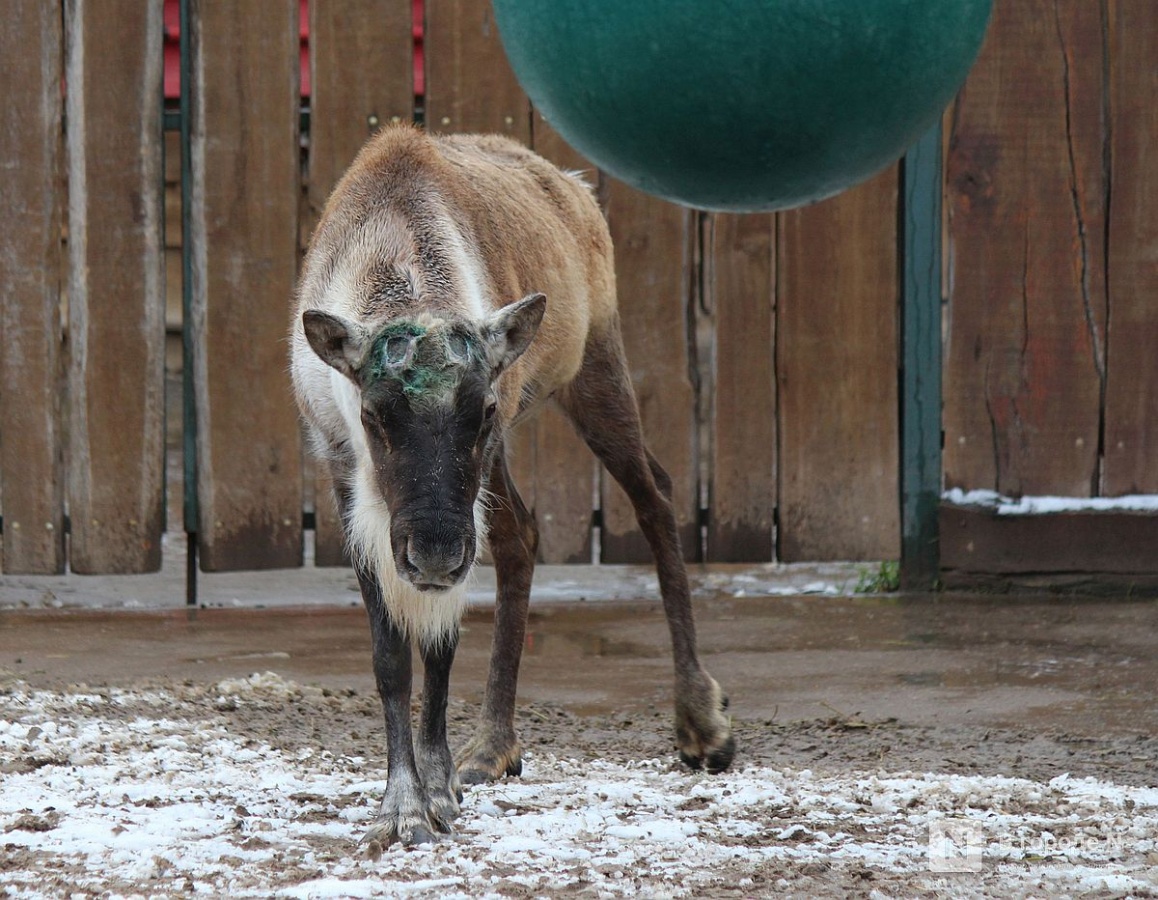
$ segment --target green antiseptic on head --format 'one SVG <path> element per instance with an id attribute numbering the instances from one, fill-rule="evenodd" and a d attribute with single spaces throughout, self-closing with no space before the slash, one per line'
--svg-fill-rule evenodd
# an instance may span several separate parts
<path id="1" fill-rule="evenodd" d="M 452 394 L 470 364 L 482 357 L 475 340 L 441 320 L 425 323 L 408 320 L 397 320 L 384 327 L 373 340 L 367 363 L 371 381 L 393 379 L 400 382 L 408 399 L 417 405 L 430 406 L 440 404 Z"/>

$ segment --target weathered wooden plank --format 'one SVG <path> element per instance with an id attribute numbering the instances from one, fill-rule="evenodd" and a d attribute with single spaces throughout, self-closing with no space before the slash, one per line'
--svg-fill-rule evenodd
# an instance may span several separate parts
<path id="1" fill-rule="evenodd" d="M 1104 492 L 1109 495 L 1158 492 L 1158 306 L 1158 171 L 1155 166 L 1158 138 L 1158 5 L 1148 0 L 1118 0 L 1109 4 L 1110 110 L 1108 132 L 1112 186 L 1108 226 L 1108 275 L 1109 309 L 1105 427 Z"/>
<path id="2" fill-rule="evenodd" d="M 297 212 L 300 187 L 298 132 L 298 3 L 294 0 L 260 4 L 197 3 L 193 17 L 196 76 L 192 141 L 193 203 L 190 240 L 193 252 L 195 371 L 197 406 L 200 521 L 198 534 L 203 568 L 212 571 L 301 565 L 301 454 L 299 428 L 287 374 L 285 333 L 298 256 Z"/>
<path id="3" fill-rule="evenodd" d="M 899 555 L 897 320 L 898 316 L 897 221 L 898 174 L 895 166 L 864 184 L 820 204 L 780 215 L 778 270 L 777 374 L 779 389 L 779 557 L 785 561 L 847 559 L 896 559 Z"/>
<path id="4" fill-rule="evenodd" d="M 561 412 L 553 406 L 547 406 L 535 420 L 534 467 L 534 500 L 540 536 L 539 562 L 563 564 L 590 563 L 592 559 L 592 517 L 593 503 L 598 481 L 598 468 L 594 457 Z"/>
<path id="5" fill-rule="evenodd" d="M 315 533 L 314 562 L 316 566 L 328 567 L 347 566 L 352 563 L 346 546 L 343 527 L 337 505 L 333 481 L 328 464 L 318 461 L 312 468 L 314 496 L 314 527 Z"/>
<path id="6" fill-rule="evenodd" d="M 490 4 L 463 0 L 426 0 L 424 42 L 426 66 L 425 114 L 427 128 L 440 132 L 490 132 L 503 134 L 530 145 L 530 104 L 517 82 L 503 51 Z"/>
<path id="7" fill-rule="evenodd" d="M 991 511 L 943 505 L 940 512 L 943 569 L 949 572 L 968 572 L 1002 575 L 1024 573 L 1154 573 L 1154 547 L 1158 545 L 1158 516 L 1145 513 L 1113 512 L 1069 512 L 1044 515 L 999 515 Z"/>
<path id="8" fill-rule="evenodd" d="M 60 402 L 62 392 L 60 323 L 62 154 L 61 113 L 62 44 L 61 3 L 50 0 L 16 0 L 6 5 L 0 36 L 0 59 L 4 59 L 4 87 L 0 110 L 0 340 L 4 348 L 0 356 L 0 505 L 4 526 L 0 569 L 9 573 L 56 573 L 64 570 L 64 490 Z"/>
<path id="9" fill-rule="evenodd" d="M 310 4 L 310 47 L 311 73 L 309 174 L 308 195 L 311 215 L 315 223 L 334 186 L 369 136 L 379 127 L 394 122 L 413 121 L 413 45 L 410 0 L 387 0 L 375 3 L 340 4 L 316 2 Z"/>
<path id="10" fill-rule="evenodd" d="M 690 378 L 689 353 L 693 351 L 688 332 L 689 274 L 692 214 L 687 210 L 642 193 L 608 177 L 606 189 L 608 219 L 616 252 L 617 293 L 627 358 L 640 409 L 646 443 L 673 479 L 673 500 L 686 559 L 699 559 L 698 487 L 695 389 Z M 601 560 L 610 563 L 647 563 L 653 559 L 624 492 L 605 474 L 602 481 Z"/>
<path id="11" fill-rule="evenodd" d="M 951 132 L 947 178 L 952 266 L 945 390 L 945 479 L 948 487 L 991 488 L 1012 496 L 1024 493 L 1085 496 L 1097 489 L 1100 409 L 1105 373 L 1105 176 L 1103 164 L 1103 29 L 1101 4 L 1043 0 L 999 0 L 982 54 L 957 100 Z"/>
<path id="12" fill-rule="evenodd" d="M 715 320 L 710 510 L 707 532 L 707 559 L 711 562 L 767 562 L 774 557 L 774 523 L 776 503 L 776 395 L 774 361 L 775 301 L 775 217 L 770 215 L 718 215 L 710 216 L 706 248 L 708 301 Z"/>
<path id="13" fill-rule="evenodd" d="M 68 7 L 68 114 L 69 200 L 70 456 L 69 461 L 70 567 L 81 574 L 159 571 L 164 520 L 164 295 L 162 129 L 160 96 L 162 72 L 162 0 L 73 1 Z"/>
<path id="14" fill-rule="evenodd" d="M 533 422 L 533 485 L 532 494 L 540 532 L 539 559 L 547 563 L 589 563 L 592 556 L 592 511 L 598 476 L 598 467 L 592 454 L 561 412 L 550 405 Z M 599 174 L 593 165 L 571 148 L 539 114 L 534 113 L 532 145 L 537 152 L 564 169 L 585 172 L 594 186 Z"/>
<path id="15" fill-rule="evenodd" d="M 311 231 L 336 183 L 373 130 L 392 122 L 412 121 L 414 99 L 411 0 L 389 0 L 374 4 L 342 4 L 314 2 L 310 4 L 311 98 L 308 206 L 304 228 Z M 348 561 L 327 467 L 319 466 L 315 483 L 315 561 L 317 565 L 345 565 Z"/>

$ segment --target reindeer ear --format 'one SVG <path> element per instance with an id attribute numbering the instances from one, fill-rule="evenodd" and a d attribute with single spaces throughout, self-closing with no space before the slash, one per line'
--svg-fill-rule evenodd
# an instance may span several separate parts
<path id="1" fill-rule="evenodd" d="M 541 293 L 534 293 L 515 303 L 498 310 L 489 317 L 484 328 L 484 337 L 486 341 L 488 358 L 492 368 L 492 378 L 497 376 L 517 360 L 527 348 L 536 334 L 544 315 L 546 307 L 546 296 Z"/>
<path id="2" fill-rule="evenodd" d="M 340 317 L 317 310 L 307 310 L 301 315 L 305 335 L 312 349 L 326 364 L 355 381 L 366 351 L 367 336 L 361 327 Z"/>

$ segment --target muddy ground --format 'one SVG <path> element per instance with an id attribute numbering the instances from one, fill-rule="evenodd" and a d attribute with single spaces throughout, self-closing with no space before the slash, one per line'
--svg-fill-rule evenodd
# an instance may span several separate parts
<path id="1" fill-rule="evenodd" d="M 988 599 L 967 594 L 933 597 L 718 597 L 699 603 L 699 637 L 704 663 L 729 692 L 745 760 L 802 766 L 883 764 L 958 772 L 982 770 L 1041 780 L 1063 772 L 1112 778 L 1127 784 L 1153 784 L 1158 773 L 1158 601 L 1088 601 L 1050 596 Z M 365 613 L 352 606 L 309 609 L 213 609 L 164 611 L 46 610 L 0 613 L 0 672 L 35 687 L 163 685 L 190 686 L 269 669 L 298 682 L 364 698 L 365 710 L 375 709 Z M 532 608 L 520 680 L 526 742 L 627 759 L 667 753 L 671 673 L 666 624 L 657 602 L 541 605 Z M 488 663 L 491 611 L 468 612 L 453 674 L 452 693 L 457 703 L 478 703 Z M 320 720 L 305 741 L 347 733 Z M 287 736 L 297 733 L 289 719 L 281 725 Z M 421 687 L 421 666 L 416 657 L 416 691 Z"/>
<path id="2" fill-rule="evenodd" d="M 0 893 L 57 895 L 83 884 L 82 894 L 282 893 L 286 896 L 579 896 L 664 895 L 737 896 L 998 896 L 1030 893 L 1156 897 L 1154 830 L 1158 815 L 1158 717 L 1153 698 L 1158 676 L 1158 604 L 1030 598 L 993 602 L 967 597 L 931 598 L 716 598 L 699 611 L 705 662 L 730 692 L 739 749 L 735 773 L 714 779 L 683 773 L 673 757 L 669 720 L 669 661 L 663 617 L 652 603 L 537 608 L 533 615 L 522 682 L 519 729 L 530 764 L 524 779 L 468 796 L 459 837 L 438 848 L 368 857 L 356 841 L 377 801 L 385 768 L 380 705 L 373 693 L 362 613 L 356 609 L 139 613 L 78 611 L 7 613 L 0 621 L 0 661 L 5 719 L 31 724 L 0 748 L 0 770 L 9 784 L 86 763 L 85 729 L 101 728 L 105 745 L 127 747 L 124 779 L 146 779 L 170 762 L 139 763 L 140 754 L 201 734 L 255 751 L 275 770 L 320 765 L 315 777 L 375 782 L 359 790 L 297 791 L 299 810 L 251 814 L 269 831 L 236 831 L 269 856 L 237 863 L 232 882 L 204 859 L 181 876 L 180 854 L 134 882 L 111 863 L 106 877 L 94 874 L 94 850 L 23 839 L 65 831 L 61 818 L 29 806 L 0 820 Z M 1057 835 L 1085 827 L 1096 844 L 1014 854 L 991 834 L 982 872 L 931 873 L 926 856 L 931 816 L 960 815 L 992 827 Z M 488 612 L 470 614 L 452 688 L 451 745 L 466 741 L 477 706 L 489 639 Z M 565 831 L 548 814 L 589 804 L 607 806 L 623 823 L 607 835 Z M 304 817 L 327 832 L 296 856 L 268 833 Z M 633 798 L 658 790 L 653 808 L 598 798 L 600 784 L 621 781 Z M 531 811 L 546 821 L 493 843 L 496 827 Z M 779 800 L 729 802 L 729 778 L 738 795 L 768 784 Z M 229 801 L 230 775 L 208 792 L 206 803 Z M 163 739 L 113 737 L 139 730 L 154 721 Z M 656 834 L 629 831 L 640 818 L 664 824 Z M 614 839 L 639 837 L 633 858 Z M 1098 784 L 1068 795 L 1068 786 L 1088 777 Z M 958 809 L 945 797 L 976 796 Z"/>

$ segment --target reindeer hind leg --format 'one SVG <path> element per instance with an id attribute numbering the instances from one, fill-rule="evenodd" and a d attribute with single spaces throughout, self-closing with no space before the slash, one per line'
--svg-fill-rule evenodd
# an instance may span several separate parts
<path id="1" fill-rule="evenodd" d="M 671 479 L 644 444 L 638 408 L 629 375 L 617 326 L 590 338 L 579 374 L 558 399 L 584 440 L 628 495 L 640 526 L 655 557 L 662 599 L 671 635 L 675 668 L 675 733 L 681 758 L 693 769 L 705 767 L 712 773 L 728 768 L 736 751 L 730 721 L 724 712 L 728 702 L 717 682 L 700 665 L 697 654 L 695 624 L 671 494 Z"/>

